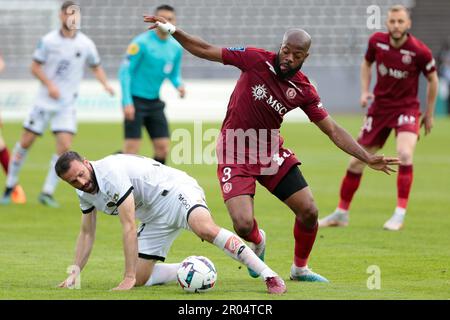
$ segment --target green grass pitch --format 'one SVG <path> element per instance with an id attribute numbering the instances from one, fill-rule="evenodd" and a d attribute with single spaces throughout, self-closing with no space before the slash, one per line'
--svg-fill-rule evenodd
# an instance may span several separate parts
<path id="1" fill-rule="evenodd" d="M 82 273 L 80 290 L 57 289 L 57 284 L 66 278 L 66 269 L 72 262 L 81 216 L 74 190 L 64 182 L 60 184 L 55 195 L 63 208 L 56 210 L 38 205 L 37 197 L 43 183 L 54 144 L 52 136 L 48 133 L 34 145 L 23 168 L 20 179 L 28 198 L 28 204 L 0 207 L 0 299 L 252 299 L 256 300 L 273 299 L 450 299 L 450 143 L 450 119 L 437 119 L 431 135 L 420 139 L 415 156 L 415 176 L 404 230 L 397 232 L 385 232 L 381 226 L 392 215 L 396 200 L 396 175 L 391 176 L 367 170 L 352 206 L 350 226 L 346 228 L 320 230 L 308 265 L 330 280 L 330 284 L 297 283 L 288 280 L 294 245 L 292 230 L 294 215 L 264 188 L 258 187 L 255 202 L 255 212 L 260 226 L 266 230 L 268 242 L 266 257 L 268 264 L 286 280 L 288 293 L 280 297 L 268 296 L 263 281 L 248 277 L 246 269 L 226 256 L 214 246 L 202 242 L 189 232 L 183 232 L 170 250 L 167 262 L 177 262 L 190 255 L 205 255 L 214 262 L 218 271 L 218 281 L 213 291 L 203 294 L 186 294 L 175 283 L 164 286 L 137 288 L 129 292 L 114 292 L 108 291 L 120 282 L 124 268 L 119 219 L 99 213 L 96 242 L 88 265 Z M 301 169 L 312 189 L 322 217 L 332 211 L 337 204 L 339 187 L 349 157 L 335 147 L 314 125 L 289 123 L 283 126 L 282 133 L 286 139 L 285 145 L 295 151 L 303 163 Z M 122 146 L 122 128 L 120 124 L 81 124 L 73 148 L 94 161 L 117 150 Z M 221 197 L 214 165 L 184 165 L 179 167 L 195 177 L 206 191 L 207 201 L 217 223 L 232 231 L 232 226 Z M 359 116 L 338 116 L 336 120 L 356 136 L 362 120 Z M 3 132 L 10 149 L 21 134 L 21 125 L 6 123 Z M 368 290 L 368 268 L 374 265 L 381 269 L 381 289 Z M 392 135 L 384 150 L 385 155 L 396 154 Z M 140 153 L 151 156 L 151 149 L 146 141 Z M 192 124 L 173 124 L 171 129 L 183 127 L 192 128 Z M 208 124 L 208 127 L 219 128 L 220 124 Z"/>

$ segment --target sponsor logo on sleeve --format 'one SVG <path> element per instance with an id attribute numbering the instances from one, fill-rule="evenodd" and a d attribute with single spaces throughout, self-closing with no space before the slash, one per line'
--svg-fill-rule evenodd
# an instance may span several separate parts
<path id="1" fill-rule="evenodd" d="M 246 50 L 245 47 L 228 47 L 227 50 L 230 51 L 239 51 L 244 52 Z"/>
<path id="2" fill-rule="evenodd" d="M 432 59 L 426 66 L 426 70 L 429 71 L 435 66 L 435 59 Z"/>
<path id="3" fill-rule="evenodd" d="M 140 49 L 138 44 L 134 43 L 133 43 L 129 45 L 127 50 L 127 54 L 131 56 L 132 56 L 136 55 L 139 51 Z"/>

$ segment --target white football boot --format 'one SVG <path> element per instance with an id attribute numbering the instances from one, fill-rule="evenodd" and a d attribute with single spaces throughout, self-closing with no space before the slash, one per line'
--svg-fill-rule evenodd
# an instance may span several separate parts
<path id="1" fill-rule="evenodd" d="M 405 214 L 394 213 L 392 217 L 384 224 L 383 228 L 386 230 L 393 231 L 397 231 L 403 228 L 404 222 Z"/>
<path id="2" fill-rule="evenodd" d="M 331 214 L 321 219 L 319 219 L 319 227 L 344 227 L 348 226 L 349 222 L 349 216 L 348 212 L 343 212 L 336 210 Z"/>

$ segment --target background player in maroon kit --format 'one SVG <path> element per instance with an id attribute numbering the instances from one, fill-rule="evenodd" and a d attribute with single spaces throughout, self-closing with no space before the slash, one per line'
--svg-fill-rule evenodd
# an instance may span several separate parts
<path id="1" fill-rule="evenodd" d="M 294 225 L 295 251 L 290 277 L 294 280 L 328 282 L 325 278 L 311 271 L 306 265 L 316 237 L 318 212 L 312 193 L 298 167 L 299 162 L 292 151 L 282 147 L 283 141 L 278 132 L 284 116 L 288 111 L 300 107 L 307 115 L 338 147 L 361 160 L 374 169 L 386 172 L 393 171 L 388 164 L 397 164 L 399 160 L 369 154 L 343 129 L 327 114 L 314 87 L 300 70 L 304 61 L 308 56 L 311 38 L 305 31 L 297 29 L 287 31 L 278 54 L 255 48 L 222 48 L 211 45 L 199 38 L 190 35 L 168 23 L 161 17 L 145 16 L 143 21 L 154 23 L 150 28 L 159 28 L 173 34 L 174 38 L 188 51 L 198 57 L 238 67 L 242 72 L 230 100 L 218 143 L 217 154 L 219 159 L 218 172 L 224 200 L 232 220 L 235 231 L 244 239 L 252 244 L 256 254 L 263 259 L 265 244 L 265 235 L 258 227 L 253 210 L 253 197 L 255 193 L 256 179 L 273 194 L 290 207 L 296 216 Z M 244 147 L 240 149 L 230 142 L 236 140 L 245 140 Z M 265 152 L 260 149 L 255 153 L 255 145 L 266 148 Z"/>
<path id="2" fill-rule="evenodd" d="M 425 126 L 425 135 L 429 134 L 433 126 L 433 116 L 438 87 L 438 78 L 433 57 L 429 48 L 408 32 L 411 26 L 411 22 L 408 10 L 404 6 L 398 5 L 390 8 L 386 24 L 388 29 L 388 33 L 377 32 L 370 38 L 366 55 L 361 67 L 361 107 L 366 107 L 368 100 L 374 98 L 373 102 L 369 109 L 359 136 L 358 142 L 365 147 L 368 152 L 373 154 L 382 148 L 392 129 L 395 129 L 398 156 L 401 162 L 399 169 L 397 181 L 397 206 L 393 215 L 384 225 L 385 229 L 395 231 L 402 228 L 409 195 L 413 179 L 413 154 L 418 138 L 420 126 Z M 339 203 L 335 212 L 319 221 L 320 227 L 335 226 L 348 226 L 348 213 L 351 201 L 354 194 L 359 186 L 365 163 L 355 158 L 351 158 L 349 167 L 341 185 Z M 420 72 L 424 74 L 428 81 L 426 110 L 419 124 L 421 114 L 419 101 L 417 97 Z M 377 65 L 377 83 L 374 90 L 374 95 L 370 93 L 371 67 L 375 60 Z"/>

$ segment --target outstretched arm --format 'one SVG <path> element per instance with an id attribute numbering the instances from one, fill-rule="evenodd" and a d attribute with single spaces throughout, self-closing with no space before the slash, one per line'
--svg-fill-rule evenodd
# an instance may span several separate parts
<path id="1" fill-rule="evenodd" d="M 315 123 L 333 142 L 337 146 L 344 151 L 369 165 L 373 169 L 382 171 L 388 174 L 396 171 L 389 166 L 395 165 L 399 165 L 400 163 L 398 158 L 387 158 L 383 156 L 372 155 L 369 153 L 356 142 L 348 132 L 341 127 L 329 116 L 324 119 Z"/>
<path id="2" fill-rule="evenodd" d="M 178 27 L 176 28 L 161 17 L 144 15 L 144 22 L 153 23 L 148 29 L 153 29 L 158 28 L 165 32 L 170 32 L 177 41 L 188 51 L 192 54 L 200 58 L 212 61 L 223 62 L 222 57 L 222 50 L 220 47 L 214 46 L 205 41 L 199 37 L 193 36 L 185 32 Z"/>
<path id="3" fill-rule="evenodd" d="M 73 265 L 77 267 L 67 279 L 58 286 L 60 287 L 70 287 L 74 285 L 76 279 L 81 271 L 87 263 L 89 257 L 94 243 L 95 238 L 96 222 L 96 210 L 94 209 L 91 213 L 87 214 L 83 214 L 82 219 L 81 229 L 78 238 L 76 248 L 75 256 Z"/>

